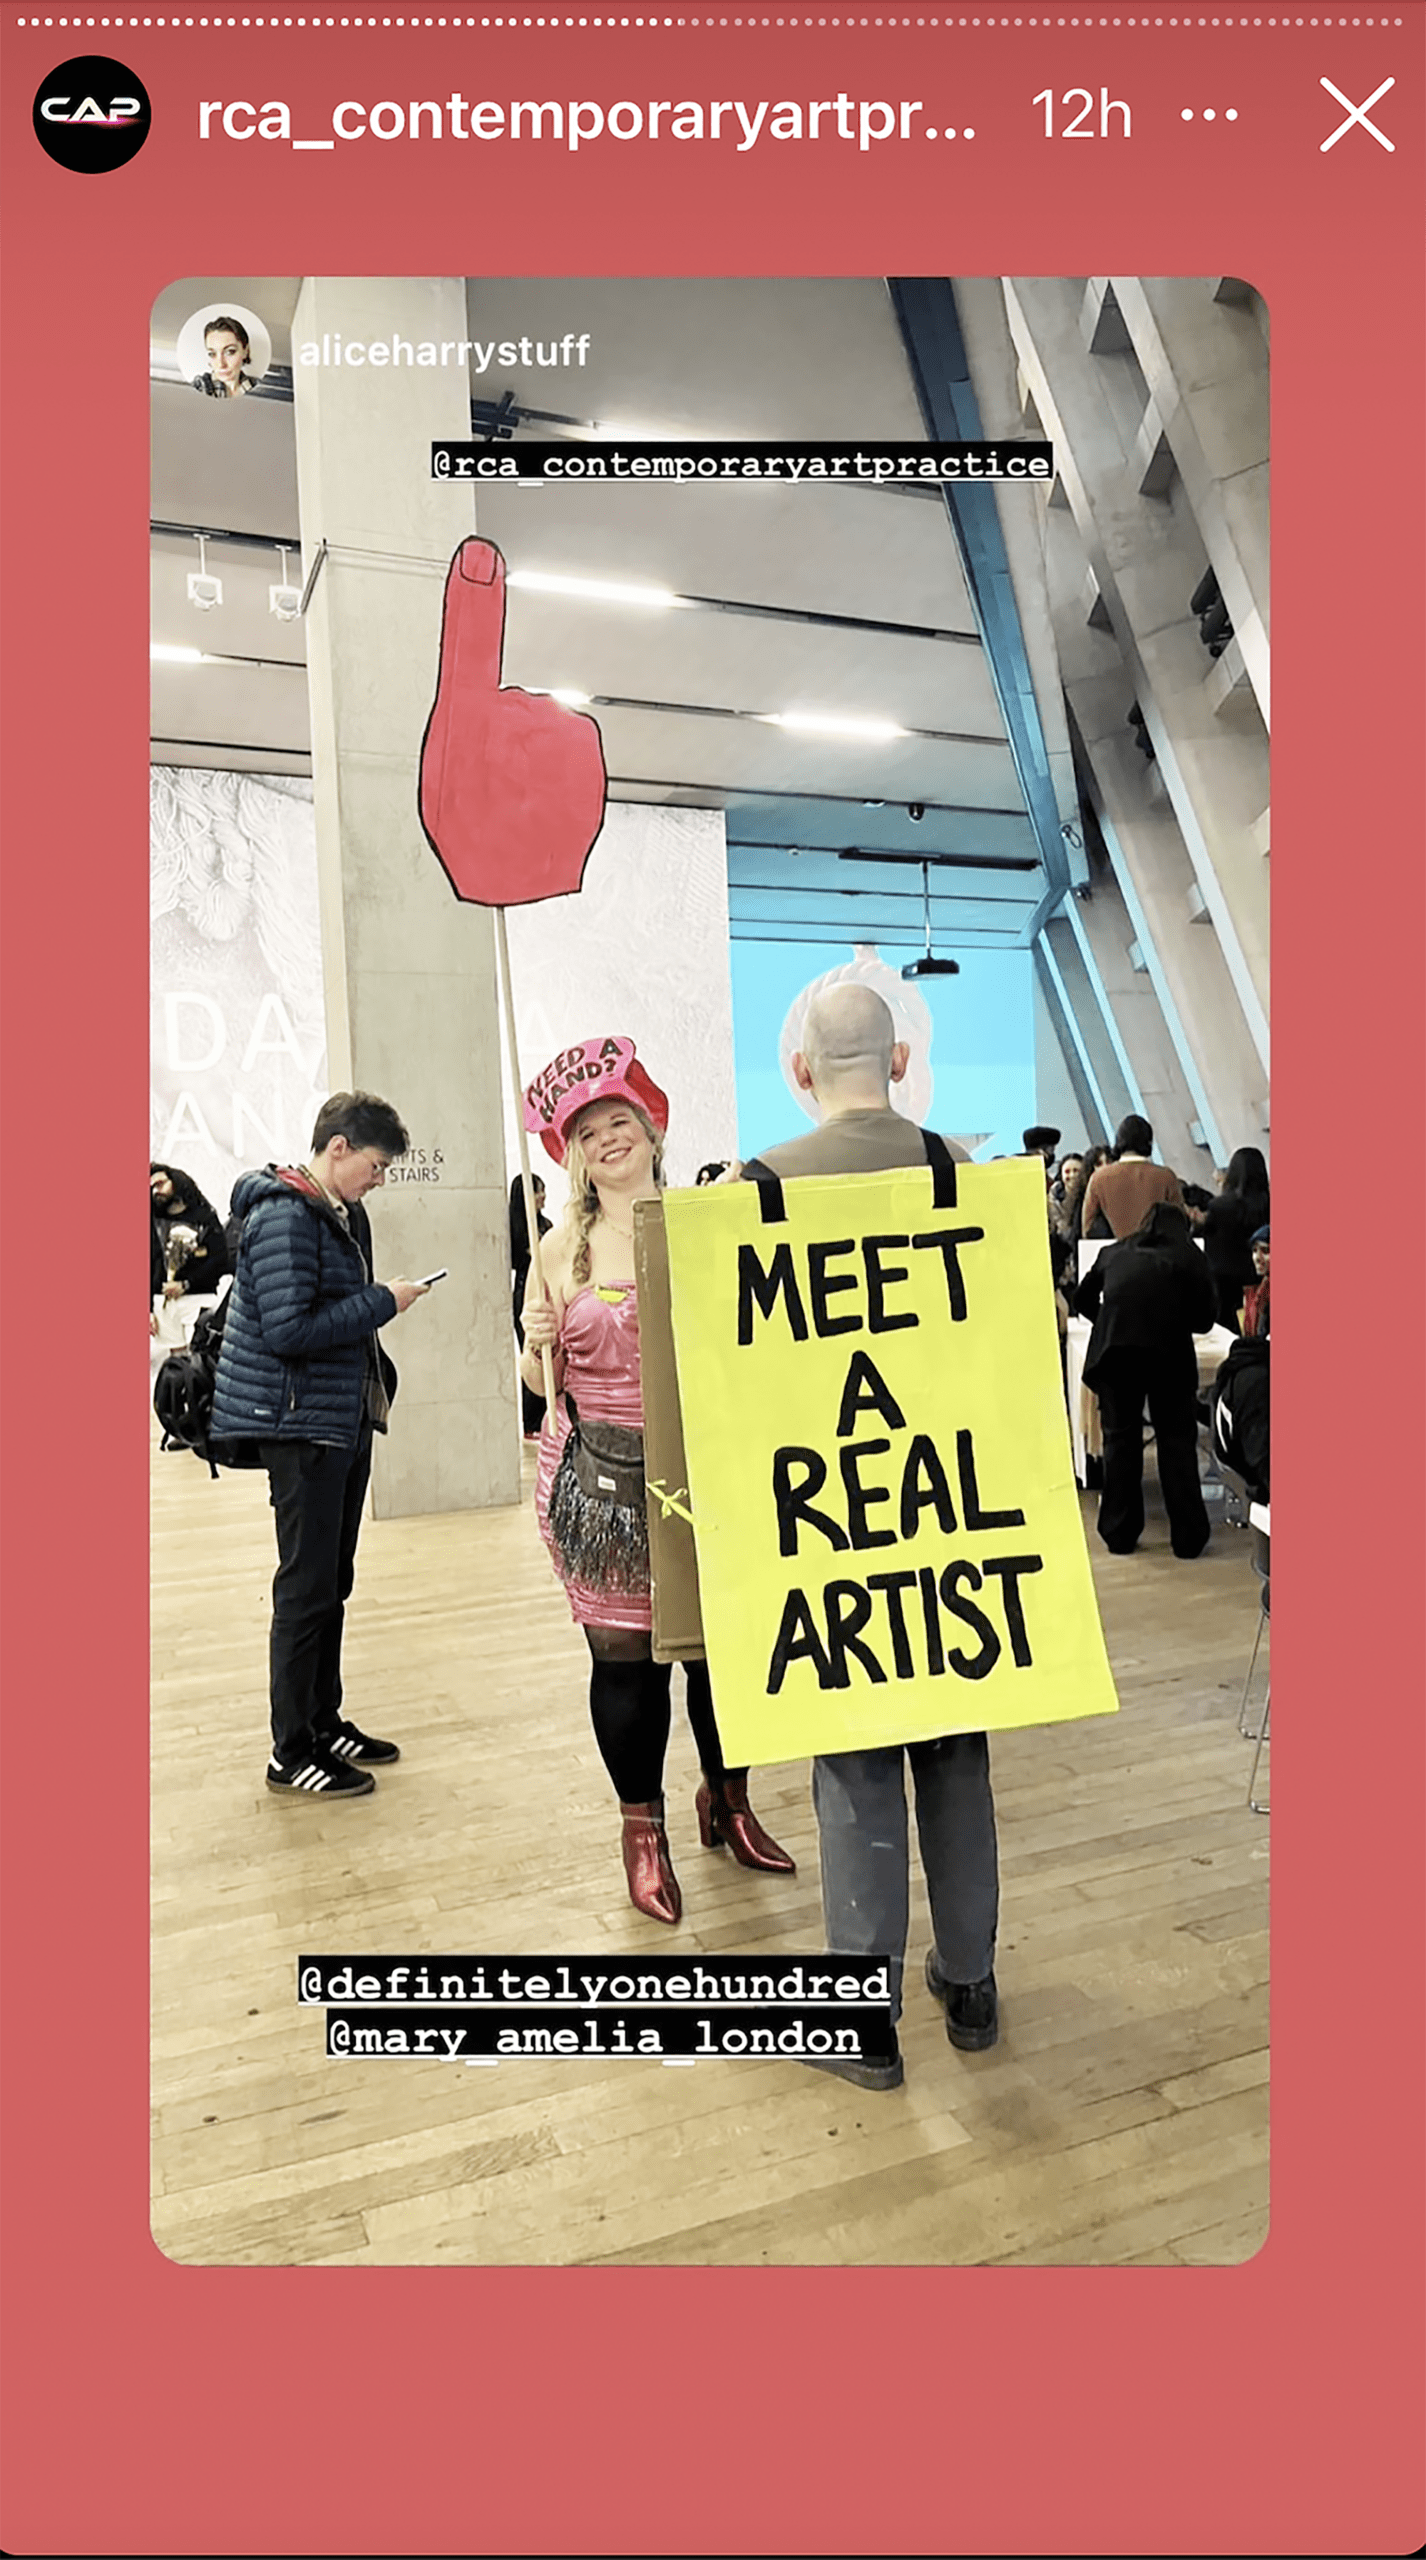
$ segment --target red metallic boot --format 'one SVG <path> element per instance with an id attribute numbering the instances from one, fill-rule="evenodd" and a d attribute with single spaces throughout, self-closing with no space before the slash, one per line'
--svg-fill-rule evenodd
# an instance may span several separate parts
<path id="1" fill-rule="evenodd" d="M 671 1863 L 663 1817 L 662 1798 L 645 1803 L 620 1805 L 623 1822 L 623 1860 L 632 1904 L 649 1917 L 676 1926 L 682 1915 L 681 1891 Z"/>
<path id="2" fill-rule="evenodd" d="M 746 1778 L 725 1777 L 715 1785 L 705 1775 L 696 1797 L 701 1842 L 706 1849 L 727 1845 L 740 1865 L 763 1873 L 795 1874 L 795 1861 L 770 1837 L 749 1807 Z"/>

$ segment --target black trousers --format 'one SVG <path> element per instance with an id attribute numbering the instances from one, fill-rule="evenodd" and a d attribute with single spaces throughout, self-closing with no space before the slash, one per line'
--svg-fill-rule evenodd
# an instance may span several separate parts
<path id="1" fill-rule="evenodd" d="M 273 1614 L 270 1638 L 270 1698 L 274 1755 L 284 1761 L 305 1759 L 334 1734 L 342 1712 L 341 1653 L 345 1603 L 353 1587 L 356 1550 L 371 1462 L 371 1428 L 364 1421 L 356 1446 L 347 1448 L 300 1440 L 273 1440 L 261 1444 L 275 1517 L 279 1563 L 273 1586 Z"/>
<path id="2" fill-rule="evenodd" d="M 1143 1473 L 1143 1422 L 1146 1403 L 1157 1446 L 1159 1482 L 1168 1514 L 1173 1552 L 1186 1559 L 1199 1555 L 1209 1541 L 1209 1523 L 1200 1488 L 1197 1449 L 1197 1374 L 1192 1345 L 1178 1344 L 1165 1353 L 1122 1347 L 1105 1353 L 1092 1383 L 1099 1402 L 1103 1433 L 1103 1483 L 1097 1529 L 1104 1544 L 1114 1552 L 1131 1552 L 1144 1528 Z"/>

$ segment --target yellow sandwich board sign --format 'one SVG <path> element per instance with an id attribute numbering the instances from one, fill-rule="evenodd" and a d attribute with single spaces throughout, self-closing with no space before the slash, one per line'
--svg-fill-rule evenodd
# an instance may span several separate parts
<path id="1" fill-rule="evenodd" d="M 725 1754 L 734 1765 L 1095 1715 L 1116 1709 L 1074 1485 L 1048 1259 L 1043 1174 L 1037 1160 L 955 1167 L 953 1206 L 937 1210 L 933 1169 L 718 1186 L 665 1196 L 675 1343 L 706 1645 Z"/>

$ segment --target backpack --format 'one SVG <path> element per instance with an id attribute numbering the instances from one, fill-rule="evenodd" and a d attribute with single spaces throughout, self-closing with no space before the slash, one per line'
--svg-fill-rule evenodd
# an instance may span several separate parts
<path id="1" fill-rule="evenodd" d="M 218 1365 L 232 1293 L 230 1288 L 213 1309 L 204 1310 L 197 1318 L 188 1348 L 168 1354 L 158 1370 L 153 1393 L 153 1407 L 162 1427 L 162 1449 L 188 1448 L 208 1462 L 211 1477 L 217 1479 L 219 1458 L 226 1464 L 244 1464 L 227 1443 L 210 1446 L 209 1433 Z"/>

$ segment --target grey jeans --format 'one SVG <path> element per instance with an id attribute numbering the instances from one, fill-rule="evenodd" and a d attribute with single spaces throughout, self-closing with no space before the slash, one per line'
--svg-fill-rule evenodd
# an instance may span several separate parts
<path id="1" fill-rule="evenodd" d="M 813 1766 L 813 1798 L 819 1825 L 823 1901 L 828 1951 L 885 1958 L 890 1970 L 893 2018 L 899 2016 L 909 1914 L 909 1842 L 902 1745 L 816 1757 Z M 987 1736 L 967 1733 L 904 1746 L 911 1763 L 921 1855 L 929 1890 L 938 1976 L 947 1983 L 979 1982 L 993 1967 L 998 1909 L 997 1847 Z"/>

